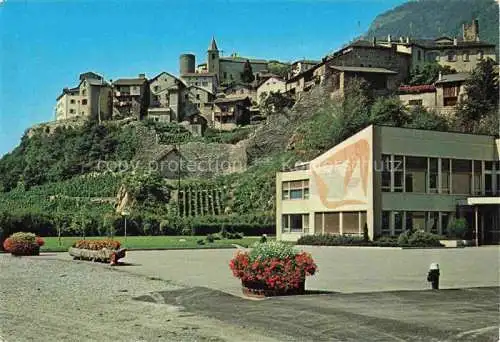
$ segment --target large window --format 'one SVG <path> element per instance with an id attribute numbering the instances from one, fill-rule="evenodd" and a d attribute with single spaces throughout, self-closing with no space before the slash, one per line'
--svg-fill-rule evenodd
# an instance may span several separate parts
<path id="1" fill-rule="evenodd" d="M 300 232 L 309 233 L 309 214 L 283 214 L 282 217 L 282 232 Z"/>
<path id="2" fill-rule="evenodd" d="M 390 216 L 391 212 L 389 211 L 382 211 L 381 220 L 381 231 L 382 235 L 390 235 L 391 230 L 390 229 Z"/>
<path id="3" fill-rule="evenodd" d="M 392 163 L 392 167 L 394 178 L 393 192 L 403 192 L 403 188 L 404 166 L 404 157 L 402 156 L 394 156 L 394 162 Z"/>
<path id="4" fill-rule="evenodd" d="M 428 212 L 427 215 L 427 219 L 426 226 L 427 230 L 431 232 L 432 233 L 437 234 L 439 233 L 438 229 L 439 223 L 439 212 Z"/>
<path id="5" fill-rule="evenodd" d="M 309 198 L 309 180 L 299 180 L 297 181 L 287 181 L 282 183 L 282 200 L 300 200 Z"/>
<path id="6" fill-rule="evenodd" d="M 403 230 L 403 212 L 398 211 L 394 211 L 396 212 L 393 212 L 394 216 L 393 221 L 394 219 L 394 231 L 395 235 L 399 235 Z"/>
<path id="7" fill-rule="evenodd" d="M 473 161 L 473 192 L 471 192 L 475 195 L 481 195 L 482 193 L 482 178 L 483 180 L 482 173 L 482 162 L 480 161 Z"/>
<path id="8" fill-rule="evenodd" d="M 450 159 L 441 159 L 441 193 L 448 194 L 450 191 L 450 180 L 451 182 L 450 173 L 451 167 L 450 163 Z"/>
<path id="9" fill-rule="evenodd" d="M 340 232 L 340 214 L 337 212 L 332 212 L 330 213 L 324 213 L 324 232 L 326 233 L 335 234 L 339 234 Z"/>
<path id="10" fill-rule="evenodd" d="M 453 186 L 452 193 L 455 194 L 471 194 L 472 164 L 470 160 L 465 160 L 453 159 L 452 162 L 452 188 Z"/>
<path id="11" fill-rule="evenodd" d="M 382 183 L 381 185 L 382 191 L 386 192 L 390 192 L 391 190 L 391 167 L 390 156 L 388 155 L 382 155 L 382 161 L 380 167 L 381 171 Z"/>
<path id="12" fill-rule="evenodd" d="M 343 212 L 342 215 L 342 233 L 345 234 L 359 234 L 359 212 L 355 211 L 357 212 Z"/>
<path id="13" fill-rule="evenodd" d="M 417 230 L 425 230 L 426 228 L 426 217 L 425 212 L 406 212 L 406 222 L 405 229 L 408 230 L 412 229 Z"/>
<path id="14" fill-rule="evenodd" d="M 427 166 L 427 158 L 423 157 L 406 157 L 406 192 L 424 193 L 426 192 Z"/>
<path id="15" fill-rule="evenodd" d="M 317 234 L 321 234 L 323 229 L 323 213 L 315 213 L 314 218 L 314 232 Z"/>
<path id="16" fill-rule="evenodd" d="M 438 159 L 436 158 L 429 158 L 429 192 L 432 193 L 438 193 Z"/>

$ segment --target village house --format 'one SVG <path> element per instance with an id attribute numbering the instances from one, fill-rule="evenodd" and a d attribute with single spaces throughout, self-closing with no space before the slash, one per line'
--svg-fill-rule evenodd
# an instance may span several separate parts
<path id="1" fill-rule="evenodd" d="M 257 100 L 257 93 L 253 86 L 249 84 L 241 83 L 233 83 L 227 87 L 223 88 L 224 97 L 226 98 L 235 97 L 248 96 L 252 102 L 256 102 Z"/>
<path id="2" fill-rule="evenodd" d="M 476 239 L 480 243 L 498 243 L 500 239 L 500 220 L 498 208 L 500 201 L 500 139 L 493 136 L 421 130 L 383 126 L 369 126 L 345 140 L 308 163 L 301 164 L 294 168 L 276 174 L 276 240 L 296 241 L 299 237 L 309 234 L 331 234 L 362 235 L 365 227 L 371 239 L 381 236 L 396 236 L 409 229 L 418 229 L 441 235 L 447 234 L 448 223 L 459 217 L 466 219 L 470 228 L 467 233 L 468 239 Z"/>
<path id="3" fill-rule="evenodd" d="M 239 96 L 241 97 L 219 98 L 214 101 L 214 109 L 212 122 L 214 128 L 225 130 L 230 130 L 242 125 L 250 124 L 250 112 L 249 108 L 251 105 L 251 99 L 247 96 Z"/>
<path id="4" fill-rule="evenodd" d="M 171 74 L 166 72 L 163 72 L 158 75 L 149 81 L 149 95 L 150 93 L 149 107 L 147 111 L 148 117 L 153 120 L 162 122 L 181 121 L 183 117 L 183 108 L 182 93 L 186 86 L 181 80 Z"/>
<path id="5" fill-rule="evenodd" d="M 210 125 L 212 122 L 212 114 L 214 107 L 213 103 L 215 99 L 215 95 L 211 92 L 204 88 L 197 86 L 192 85 L 187 87 L 183 93 L 183 101 L 185 104 L 185 115 L 188 116 L 198 113 L 203 116 Z"/>
<path id="6" fill-rule="evenodd" d="M 147 115 L 147 109 L 149 105 L 149 89 L 148 82 L 144 74 L 139 74 L 137 78 L 125 78 L 119 79 L 113 82 L 113 86 L 114 90 L 113 95 L 113 117 L 121 118 L 128 117 L 134 117 L 138 119 L 141 119 Z"/>
<path id="7" fill-rule="evenodd" d="M 103 120 L 111 119 L 111 86 L 106 82 L 102 76 L 92 72 L 81 73 L 79 77 L 80 82 L 78 86 L 72 89 L 64 88 L 61 94 L 57 98 L 55 111 L 57 120 L 80 119 Z"/>
<path id="8" fill-rule="evenodd" d="M 427 109 L 435 111 L 445 116 L 453 115 L 456 111 L 457 107 L 466 97 L 465 83 L 470 77 L 470 73 L 454 73 L 456 74 L 440 75 L 438 80 L 432 85 L 402 86 L 398 88 L 399 98 L 402 103 L 408 106 L 421 106 Z"/>
<path id="9" fill-rule="evenodd" d="M 271 93 L 282 93 L 286 92 L 286 82 L 282 79 L 278 77 L 274 76 L 274 77 L 269 78 L 264 82 L 257 88 L 257 102 L 259 103 L 264 99 Z"/>
<path id="10" fill-rule="evenodd" d="M 293 62 L 291 65 L 291 69 L 289 77 L 290 78 L 306 71 L 313 67 L 321 62 L 321 61 L 317 60 L 313 60 L 301 59 L 303 60 L 298 60 Z"/>

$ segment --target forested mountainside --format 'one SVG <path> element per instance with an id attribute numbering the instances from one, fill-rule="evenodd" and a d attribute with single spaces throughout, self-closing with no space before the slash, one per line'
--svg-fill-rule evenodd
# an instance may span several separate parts
<path id="1" fill-rule="evenodd" d="M 498 3 L 493 0 L 421 0 L 419 1 L 410 1 L 377 16 L 371 25 L 366 35 L 368 36 L 383 37 L 389 34 L 396 36 L 406 36 L 424 38 L 433 38 L 446 35 L 462 37 L 462 24 L 471 22 L 474 18 L 479 20 L 480 35 L 480 39 L 494 44 L 498 44 L 498 36 L 499 18 Z"/>

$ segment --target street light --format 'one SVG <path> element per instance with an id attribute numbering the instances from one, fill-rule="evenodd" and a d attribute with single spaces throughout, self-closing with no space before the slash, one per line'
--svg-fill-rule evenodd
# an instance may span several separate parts
<path id="1" fill-rule="evenodd" d="M 122 217 L 124 217 L 124 236 L 126 242 L 127 240 L 127 216 L 131 215 L 130 214 L 130 212 L 126 210 L 123 210 L 121 213 Z"/>

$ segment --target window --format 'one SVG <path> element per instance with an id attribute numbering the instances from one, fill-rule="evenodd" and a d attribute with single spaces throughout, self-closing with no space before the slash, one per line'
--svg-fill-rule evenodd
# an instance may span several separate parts
<path id="1" fill-rule="evenodd" d="M 473 192 L 471 192 L 475 195 L 481 195 L 482 193 L 482 162 L 480 161 L 473 161 L 473 188 Z"/>
<path id="2" fill-rule="evenodd" d="M 213 61 L 216 57 L 216 54 L 214 53 L 213 54 L 212 52 L 211 57 Z"/>
<path id="3" fill-rule="evenodd" d="M 226 79 L 227 79 L 227 72 L 223 72 L 223 78 Z"/>
<path id="4" fill-rule="evenodd" d="M 438 159 L 436 158 L 429 158 L 429 192 L 432 193 L 438 193 Z"/>
<path id="5" fill-rule="evenodd" d="M 422 53 L 421 50 L 418 50 L 417 55 L 417 60 L 420 61 L 421 61 L 422 57 Z"/>
<path id="6" fill-rule="evenodd" d="M 453 213 L 446 212 L 442 212 L 440 213 L 441 217 L 441 224 L 440 228 L 441 230 L 441 234 L 447 234 L 449 222 L 453 219 Z"/>
<path id="7" fill-rule="evenodd" d="M 427 215 L 427 220 L 426 224 L 427 230 L 431 232 L 431 233 L 438 234 L 439 232 L 438 228 L 439 224 L 439 212 L 428 212 Z"/>
<path id="8" fill-rule="evenodd" d="M 454 159 L 452 162 L 452 194 L 470 194 L 472 189 L 471 190 L 472 168 L 472 164 L 470 160 L 464 160 Z"/>
<path id="9" fill-rule="evenodd" d="M 70 114 L 74 114 L 75 112 L 75 110 L 74 109 L 70 109 L 69 112 Z"/>
<path id="10" fill-rule="evenodd" d="M 422 99 L 413 99 L 408 101 L 408 105 L 413 106 L 422 106 L 423 102 Z"/>
<path id="11" fill-rule="evenodd" d="M 425 230 L 426 228 L 426 223 L 425 225 L 426 217 L 425 212 L 421 211 L 423 212 L 406 212 L 406 224 L 405 229 L 408 230 L 412 229 L 417 230 Z"/>
<path id="12" fill-rule="evenodd" d="M 382 211 L 381 221 L 381 231 L 382 235 L 390 235 L 390 211 Z"/>
<path id="13" fill-rule="evenodd" d="M 456 60 L 456 53 L 453 51 L 448 51 L 447 54 L 447 61 L 450 62 L 455 62 Z"/>
<path id="14" fill-rule="evenodd" d="M 393 191 L 396 192 L 403 192 L 404 162 L 404 157 L 402 156 L 394 156 L 394 161 L 392 165 L 392 167 L 394 178 L 394 182 Z"/>
<path id="15" fill-rule="evenodd" d="M 196 99 L 199 100 L 200 100 L 200 95 L 198 94 L 196 94 Z"/>
<path id="16" fill-rule="evenodd" d="M 390 156 L 388 155 L 382 155 L 381 172 L 382 182 L 381 186 L 383 192 L 390 192 L 391 190 L 391 173 L 390 168 L 391 170 Z"/>
<path id="17" fill-rule="evenodd" d="M 231 81 L 232 79 L 233 81 L 233 75 L 231 74 L 229 76 Z"/>
<path id="18" fill-rule="evenodd" d="M 282 232 L 298 232 L 300 233 L 305 232 L 309 232 L 309 214 L 283 214 L 282 217 Z"/>
<path id="19" fill-rule="evenodd" d="M 485 161 L 485 171 L 484 175 L 485 179 L 485 195 L 488 196 L 494 195 L 495 193 L 493 185 L 493 180 L 495 175 L 494 173 L 493 166 L 493 162 L 491 161 Z"/>
<path id="20" fill-rule="evenodd" d="M 83 99 L 81 103 L 83 105 L 87 105 L 87 101 L 88 103 L 87 99 Z"/>
<path id="21" fill-rule="evenodd" d="M 342 233 L 345 234 L 359 234 L 359 212 L 355 211 L 357 212 L 343 212 L 342 215 Z"/>
<path id="22" fill-rule="evenodd" d="M 394 217 L 394 233 L 395 235 L 399 235 L 403 230 L 403 212 L 401 212 L 395 211 L 394 213 L 393 211 Z"/>
<path id="23" fill-rule="evenodd" d="M 155 87 L 153 88 L 155 92 L 159 90 L 159 86 L 155 85 L 157 86 L 153 86 Z"/>
<path id="24" fill-rule="evenodd" d="M 340 216 L 338 212 L 331 212 L 329 213 L 324 213 L 324 232 L 326 233 L 335 234 L 339 234 L 340 232 Z"/>
<path id="25" fill-rule="evenodd" d="M 464 51 L 463 54 L 463 61 L 467 62 L 468 60 L 469 62 L 469 51 Z"/>
<path id="26" fill-rule="evenodd" d="M 441 193 L 447 194 L 450 193 L 450 180 L 451 182 L 450 173 L 450 159 L 441 159 Z"/>
<path id="27" fill-rule="evenodd" d="M 309 180 L 299 180 L 297 181 L 288 181 L 282 183 L 282 200 L 301 200 L 309 198 Z"/>
<path id="28" fill-rule="evenodd" d="M 70 101 L 71 104 L 74 104 L 75 102 L 74 98 L 73 100 L 72 98 Z"/>
<path id="29" fill-rule="evenodd" d="M 484 52 L 482 50 L 478 50 L 477 57 L 478 60 L 482 60 L 484 56 Z"/>
<path id="30" fill-rule="evenodd" d="M 203 81 L 202 84 L 203 87 L 207 87 L 208 86 L 208 82 L 207 81 Z"/>
<path id="31" fill-rule="evenodd" d="M 423 157 L 406 157 L 406 169 L 405 192 L 426 193 L 427 173 L 427 158 Z"/>

